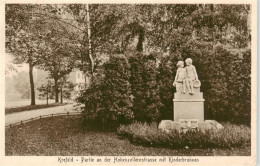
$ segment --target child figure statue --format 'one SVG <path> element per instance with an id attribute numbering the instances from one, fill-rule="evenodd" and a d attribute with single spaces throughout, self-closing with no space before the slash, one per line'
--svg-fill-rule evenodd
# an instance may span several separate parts
<path id="1" fill-rule="evenodd" d="M 192 95 L 194 94 L 193 81 L 198 81 L 198 77 L 195 66 L 192 65 L 192 60 L 191 58 L 187 58 L 185 61 L 187 66 L 185 67 L 187 74 L 187 78 L 185 80 L 186 83 L 188 88 L 189 93 Z"/>
<path id="2" fill-rule="evenodd" d="M 183 93 L 186 93 L 186 82 L 185 80 L 187 76 L 186 68 L 185 70 L 184 66 L 184 62 L 182 61 L 178 61 L 177 66 L 178 67 L 177 72 L 175 78 L 175 82 L 174 80 L 173 86 L 176 86 L 177 92 L 180 91 Z M 179 83 L 183 83 L 181 91 L 177 86 L 178 82 Z"/>

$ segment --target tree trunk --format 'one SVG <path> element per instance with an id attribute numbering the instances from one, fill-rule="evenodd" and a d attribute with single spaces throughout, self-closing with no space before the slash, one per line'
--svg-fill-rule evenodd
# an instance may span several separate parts
<path id="1" fill-rule="evenodd" d="M 249 8 L 248 12 L 247 23 L 248 32 L 247 39 L 247 46 L 250 50 L 251 46 L 251 16 L 252 12 L 251 14 L 252 10 L 251 9 L 252 5 L 249 5 L 249 6 L 248 10 Z"/>
<path id="2" fill-rule="evenodd" d="M 89 56 L 91 68 L 91 74 L 93 78 L 94 70 L 94 60 L 92 54 L 91 38 L 91 32 L 90 21 L 90 17 L 89 4 L 86 5 L 87 13 L 87 22 L 88 38 L 88 42 Z"/>
<path id="3" fill-rule="evenodd" d="M 31 94 L 31 105 L 35 105 L 36 104 L 35 101 L 35 92 L 34 88 L 33 73 L 33 66 L 30 62 L 29 65 L 29 76 L 30 80 Z"/>
<path id="4" fill-rule="evenodd" d="M 139 31 L 139 37 L 137 46 L 137 50 L 138 52 L 142 52 L 143 51 L 143 47 L 144 35 L 144 31 L 145 30 L 141 29 Z"/>
<path id="5" fill-rule="evenodd" d="M 47 91 L 47 99 L 46 97 L 47 101 L 47 106 L 48 104 L 48 88 Z"/>
<path id="6" fill-rule="evenodd" d="M 60 95 L 61 100 L 61 104 L 63 104 L 63 95 L 62 84 L 61 86 L 61 97 Z"/>
<path id="7" fill-rule="evenodd" d="M 55 103 L 58 103 L 59 101 L 59 95 L 58 97 L 59 93 L 58 83 L 58 79 L 56 78 L 54 78 L 54 80 L 55 86 L 54 84 L 55 90 Z"/>

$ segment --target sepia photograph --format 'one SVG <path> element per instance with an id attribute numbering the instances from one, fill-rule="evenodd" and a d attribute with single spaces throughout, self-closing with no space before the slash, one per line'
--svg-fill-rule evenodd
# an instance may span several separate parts
<path id="1" fill-rule="evenodd" d="M 228 4 L 204 3 L 94 3 L 10 3 L 6 2 L 4 6 L 5 46 L 4 74 L 5 88 L 4 97 L 4 156 L 15 157 L 20 156 L 58 156 L 56 164 L 76 163 L 80 164 L 93 161 L 91 156 L 113 156 L 111 163 L 127 164 L 145 162 L 169 164 L 176 162 L 199 162 L 198 157 L 208 156 L 227 157 L 256 157 L 251 145 L 256 145 L 256 118 L 251 119 L 256 113 L 256 87 L 253 87 L 256 71 L 255 64 L 256 52 L 252 53 L 252 46 L 256 46 L 253 40 L 252 25 L 254 18 L 251 3 Z"/>

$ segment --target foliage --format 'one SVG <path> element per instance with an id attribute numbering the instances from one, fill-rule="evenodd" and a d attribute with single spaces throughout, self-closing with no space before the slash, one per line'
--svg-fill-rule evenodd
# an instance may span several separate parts
<path id="1" fill-rule="evenodd" d="M 64 24 L 62 27 L 60 24 L 56 25 L 51 22 L 44 22 L 45 26 L 49 26 L 52 28 L 50 32 L 46 31 L 47 35 L 44 39 L 46 41 L 44 45 L 47 49 L 43 54 L 40 59 L 41 64 L 40 62 L 39 68 L 49 72 L 50 73 L 50 77 L 54 79 L 55 93 L 55 101 L 58 102 L 59 86 L 58 84 L 59 80 L 66 76 L 72 71 L 76 64 L 78 53 L 79 55 L 79 51 L 77 48 L 77 43 L 74 42 L 76 41 L 70 41 L 75 39 L 70 37 L 72 32 L 67 32 L 64 28 Z M 64 31 L 66 31 L 66 35 L 64 35 Z M 58 27 L 61 26 L 60 28 Z"/>
<path id="2" fill-rule="evenodd" d="M 157 78 L 162 106 L 160 112 L 162 118 L 172 118 L 172 104 L 173 92 L 172 81 L 176 70 L 175 66 L 178 60 L 184 60 L 189 57 L 192 58 L 197 69 L 199 77 L 202 83 L 201 91 L 204 93 L 205 103 L 205 113 L 207 118 L 223 121 L 231 120 L 238 123 L 250 124 L 250 84 L 249 80 L 250 66 L 249 54 L 250 50 L 244 51 L 250 47 L 250 5 L 210 5 L 196 4 L 192 5 L 182 4 L 159 4 L 157 5 L 95 5 L 91 6 L 93 20 L 92 25 L 94 34 L 92 37 L 93 42 L 97 41 L 101 49 L 95 48 L 99 51 L 110 52 L 116 52 L 117 47 L 122 43 L 129 46 L 134 43 L 130 39 L 136 36 L 135 30 L 131 31 L 130 25 L 135 25 L 136 28 L 143 31 L 142 41 L 138 41 L 134 44 L 145 42 L 143 51 L 152 50 L 162 52 L 169 48 L 169 56 L 159 58 L 159 66 Z M 145 92 L 146 85 L 142 82 L 141 74 L 145 72 L 143 67 L 139 67 L 138 71 L 132 67 L 131 72 L 137 80 L 131 79 L 131 85 L 134 97 L 134 113 L 139 112 L 137 107 L 145 106 L 145 96 L 141 92 Z M 139 58 L 141 62 L 133 61 L 135 66 L 145 64 L 145 59 Z M 133 13 L 128 15 L 124 18 L 124 13 Z M 124 47 L 121 51 L 125 52 L 127 47 Z M 246 100 L 246 102 L 237 101 L 241 99 Z M 147 114 L 143 113 L 136 118 Z M 242 65 L 244 61 L 247 65 Z M 241 58 L 245 56 L 247 59 Z"/>
<path id="3" fill-rule="evenodd" d="M 158 75 L 157 67 L 157 63 L 156 58 L 157 58 L 155 54 L 151 54 L 146 57 L 145 58 L 144 69 L 143 73 L 143 77 L 145 85 L 144 84 L 145 90 L 144 95 L 146 104 L 144 108 L 146 111 L 146 117 L 148 122 L 154 121 L 158 121 L 160 117 L 160 110 L 162 105 L 161 102 L 159 94 L 159 89 L 157 81 L 157 73 Z"/>
<path id="4" fill-rule="evenodd" d="M 78 43 L 75 37 L 81 34 L 75 35 L 75 29 L 68 28 L 75 25 L 72 23 L 64 21 L 64 15 L 67 19 L 69 16 L 64 9 L 62 5 L 40 5 L 26 4 L 22 5 L 10 4 L 6 6 L 6 51 L 14 55 L 15 57 L 15 63 L 28 63 L 30 69 L 29 76 L 30 74 L 31 95 L 32 105 L 35 105 L 35 97 L 33 75 L 33 69 L 35 65 L 43 69 L 49 71 L 51 75 L 55 80 L 56 94 L 56 100 L 58 103 L 58 88 L 57 83 L 60 78 L 69 73 L 76 60 L 73 58 L 77 52 L 76 46 Z"/>
<path id="5" fill-rule="evenodd" d="M 160 117 L 160 113 L 161 103 L 159 94 L 159 90 L 157 82 L 157 77 L 156 56 L 151 54 L 152 55 L 147 56 L 140 53 L 138 53 L 131 56 L 130 56 L 129 60 L 131 73 L 131 77 L 130 81 L 134 100 L 133 110 L 135 115 L 135 120 L 142 121 L 150 122 L 153 121 L 158 121 Z"/>
<path id="6" fill-rule="evenodd" d="M 85 113 L 85 118 L 99 121 L 102 125 L 108 127 L 108 126 L 113 127 L 117 126 L 119 124 L 125 123 L 129 123 L 133 119 L 132 104 L 133 100 L 132 100 L 130 83 L 129 82 L 130 75 L 129 66 L 128 62 L 124 55 L 113 55 L 108 62 L 104 64 L 104 73 L 105 77 L 102 82 L 94 82 L 91 87 L 87 88 L 83 94 L 77 100 L 84 103 L 86 108 Z"/>
<path id="7" fill-rule="evenodd" d="M 49 79 L 48 81 L 44 83 L 39 87 L 37 89 L 40 93 L 39 95 L 40 99 L 45 99 L 46 97 L 47 106 L 48 104 L 48 99 L 49 99 L 52 88 L 52 83 Z"/>
<path id="8" fill-rule="evenodd" d="M 90 4 L 90 16 L 91 36 L 88 36 L 88 28 L 86 4 L 56 5 L 35 5 L 27 4 L 23 5 L 11 4 L 6 6 L 6 51 L 14 55 L 16 63 L 29 63 L 30 69 L 31 98 L 34 98 L 34 84 L 32 75 L 33 67 L 36 66 L 50 72 L 50 76 L 55 80 L 56 103 L 58 100 L 59 88 L 57 83 L 77 66 L 86 73 L 84 62 L 88 61 L 89 49 L 87 44 L 91 42 L 96 66 L 99 62 L 98 58 L 105 55 L 124 53 L 128 58 L 128 53 L 134 50 L 140 52 L 140 58 L 129 57 L 131 77 L 128 72 L 122 79 L 128 80 L 130 78 L 132 92 L 123 80 L 121 87 L 116 79 L 109 78 L 110 75 L 117 78 L 114 74 L 121 71 L 106 64 L 104 70 L 95 69 L 94 77 L 91 81 L 91 87 L 82 94 L 83 98 L 89 94 L 85 101 L 93 100 L 99 102 L 90 104 L 94 112 L 99 112 L 105 119 L 118 119 L 110 110 L 120 104 L 114 101 L 121 95 L 123 87 L 127 90 L 122 99 L 127 101 L 133 97 L 133 109 L 136 120 L 147 121 L 153 121 L 162 118 L 170 118 L 172 111 L 173 88 L 171 85 L 176 69 L 175 65 L 178 60 L 184 60 L 188 57 L 192 58 L 197 69 L 199 77 L 202 83 L 201 91 L 204 93 L 206 118 L 225 121 L 231 119 L 235 122 L 250 124 L 250 94 L 251 88 L 250 83 L 251 53 L 250 55 L 251 35 L 250 17 L 251 19 L 251 5 L 196 4 Z M 125 111 L 121 110 L 125 116 L 130 117 L 130 101 Z M 152 60 L 142 54 L 157 52 L 162 56 L 152 55 Z M 109 117 L 104 117 L 102 112 L 109 112 Z M 122 71 L 128 71 L 129 67 L 128 63 Z M 168 50 L 168 56 L 162 55 Z M 116 88 L 111 90 L 107 87 Z M 98 118 L 99 115 L 92 114 Z"/>
<path id="9" fill-rule="evenodd" d="M 25 63 L 29 63 L 29 71 L 31 91 L 31 105 L 35 105 L 35 96 L 33 76 L 33 68 L 38 62 L 38 58 L 40 54 L 41 42 L 37 37 L 38 34 L 35 27 L 36 20 L 35 20 L 23 12 L 29 10 L 34 11 L 38 7 L 31 5 L 22 5 L 22 6 L 15 4 L 10 5 L 6 5 L 6 41 L 5 39 L 6 46 L 5 51 L 14 55 L 15 58 L 13 62 L 18 64 Z"/>
<path id="10" fill-rule="evenodd" d="M 76 85 L 69 81 L 64 81 L 66 82 L 61 82 L 59 83 L 60 89 L 62 92 L 62 98 L 65 99 L 71 99 L 71 98 L 74 88 Z"/>
<path id="11" fill-rule="evenodd" d="M 216 131 L 209 130 L 204 132 L 200 131 L 188 131 L 185 133 L 181 132 L 180 134 L 177 130 L 173 130 L 169 133 L 159 130 L 156 123 L 151 123 L 153 124 L 135 122 L 135 123 L 128 125 L 122 125 L 119 127 L 117 132 L 119 137 L 129 139 L 131 143 L 139 145 L 155 147 L 162 147 L 174 149 L 183 148 L 187 147 L 190 148 L 232 148 L 237 147 L 250 146 L 251 142 L 251 135 L 250 128 L 246 126 L 241 125 L 241 126 L 234 125 L 228 123 L 224 125 L 224 129 L 216 132 Z"/>
<path id="12" fill-rule="evenodd" d="M 210 76 L 216 79 L 209 79 L 208 81 L 211 87 L 211 88 L 205 91 L 207 96 L 210 96 L 208 100 L 207 106 L 208 110 L 212 112 L 212 117 L 215 117 L 216 119 L 223 120 L 227 121 L 227 120 L 239 123 L 250 124 L 251 114 L 251 79 L 250 75 L 251 71 L 251 55 L 250 50 L 246 50 L 238 52 L 231 52 L 220 47 L 216 49 L 216 57 L 210 66 L 214 67 Z"/>
<path id="13" fill-rule="evenodd" d="M 133 119 L 132 104 L 133 102 L 131 94 L 131 87 L 129 82 L 130 74 L 128 61 L 124 55 L 115 55 L 110 58 L 109 62 L 104 65 L 105 71 L 104 90 L 103 95 L 104 99 L 103 103 L 105 107 L 103 118 L 108 119 L 106 120 L 116 121 L 120 124 L 122 123 L 126 123 Z"/>
<path id="14" fill-rule="evenodd" d="M 145 106 L 146 108 L 146 99 L 144 95 L 145 91 L 145 84 L 143 76 L 144 66 L 144 56 L 140 53 L 136 54 L 129 58 L 130 67 L 131 75 L 130 80 L 133 97 L 133 110 L 135 118 L 135 120 L 138 120 L 143 121 L 147 120 L 146 115 L 147 117 Z"/>
<path id="15" fill-rule="evenodd" d="M 77 102 L 85 104 L 84 118 L 88 121 L 89 120 L 95 120 L 99 119 L 101 121 L 99 116 L 99 112 L 101 112 L 105 109 L 103 105 L 103 93 L 102 95 L 103 90 L 103 86 L 99 84 L 93 83 L 92 86 L 88 87 L 88 88 L 81 91 L 76 99 Z"/>
<path id="16" fill-rule="evenodd" d="M 176 63 L 178 60 L 176 57 L 172 56 L 164 56 L 163 58 L 162 56 L 158 69 L 158 73 L 157 77 L 160 95 L 160 97 L 162 104 L 161 111 L 160 109 L 161 115 L 161 119 L 173 119 L 173 101 L 175 89 L 172 85 L 177 69 Z"/>
<path id="17" fill-rule="evenodd" d="M 131 44 L 131 42 L 135 36 L 139 36 L 138 37 L 139 42 L 134 46 L 134 50 L 142 51 L 142 43 L 144 39 L 144 31 L 139 11 L 138 5 L 120 4 L 121 5 L 107 4 L 94 4 L 90 6 L 91 15 L 90 15 L 92 22 L 91 21 L 92 36 L 93 46 L 96 52 L 101 52 L 110 54 L 117 53 L 124 53 L 128 49 Z"/>

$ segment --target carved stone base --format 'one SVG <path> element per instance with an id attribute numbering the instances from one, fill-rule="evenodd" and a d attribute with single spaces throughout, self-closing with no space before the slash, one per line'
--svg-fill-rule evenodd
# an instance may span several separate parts
<path id="1" fill-rule="evenodd" d="M 181 119 L 197 119 L 201 122 L 204 122 L 204 104 L 203 93 L 201 92 L 196 92 L 192 95 L 188 94 L 189 93 L 184 94 L 180 93 L 176 93 L 175 92 L 173 101 L 174 105 L 174 121 L 177 122 Z"/>
<path id="2" fill-rule="evenodd" d="M 199 130 L 205 132 L 203 131 L 209 130 L 213 130 L 217 131 L 222 129 L 224 128 L 221 124 L 214 120 L 205 120 L 204 122 L 200 122 L 196 119 L 182 119 L 178 122 L 175 122 L 171 120 L 162 120 L 158 127 L 158 129 L 163 130 L 161 131 L 169 132 L 172 130 L 176 130 L 180 132 L 185 132 L 189 130 Z M 191 122 L 190 124 L 186 123 L 182 123 L 185 121 L 189 121 Z"/>

